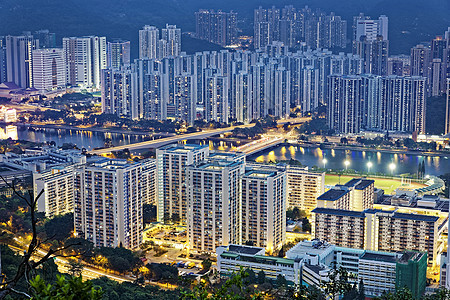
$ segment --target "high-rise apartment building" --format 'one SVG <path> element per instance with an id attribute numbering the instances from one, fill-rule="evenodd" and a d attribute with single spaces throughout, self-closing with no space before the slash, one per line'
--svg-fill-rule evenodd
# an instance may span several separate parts
<path id="1" fill-rule="evenodd" d="M 107 67 L 113 69 L 120 69 L 122 66 L 131 64 L 130 53 L 130 41 L 116 40 L 107 43 Z"/>
<path id="2" fill-rule="evenodd" d="M 6 82 L 7 80 L 7 72 L 6 68 L 7 64 L 6 55 L 6 40 L 4 36 L 0 36 L 0 83 Z"/>
<path id="3" fill-rule="evenodd" d="M 387 75 L 408 76 L 410 75 L 411 63 L 411 57 L 407 55 L 398 55 L 394 56 L 390 56 L 388 59 L 388 70 Z"/>
<path id="4" fill-rule="evenodd" d="M 328 90 L 329 94 L 328 98 L 329 100 L 328 110 L 329 122 L 329 127 L 341 133 L 359 133 L 361 126 L 361 121 L 360 110 L 362 104 L 360 100 L 361 86 L 361 77 L 352 75 L 342 76 L 331 75 L 328 80 L 329 84 Z"/>
<path id="5" fill-rule="evenodd" d="M 411 76 L 415 76 L 428 77 L 430 76 L 431 68 L 430 64 L 431 62 L 431 48 L 422 44 L 419 44 L 411 49 Z"/>
<path id="6" fill-rule="evenodd" d="M 159 29 L 154 26 L 145 25 L 142 30 L 139 30 L 139 59 L 146 58 L 153 59 L 157 58 L 157 52 L 159 37 Z"/>
<path id="7" fill-rule="evenodd" d="M 55 33 L 48 32 L 50 31 L 46 29 L 44 30 L 39 30 L 34 32 L 33 34 L 34 38 L 39 40 L 39 44 L 40 48 L 56 48 L 57 46 L 56 41 L 56 37 Z"/>
<path id="8" fill-rule="evenodd" d="M 428 264 L 433 266 L 437 264 L 438 246 L 438 241 L 440 233 L 439 224 L 439 217 L 433 216 L 400 213 L 396 210 L 390 211 L 386 211 L 371 209 L 367 209 L 363 211 L 356 211 L 318 207 L 312 211 L 314 214 L 313 234 L 315 238 L 326 241 L 339 246 L 379 251 L 395 252 L 399 251 L 410 250 L 419 251 L 428 253 Z"/>
<path id="9" fill-rule="evenodd" d="M 387 75 L 388 71 L 389 44 L 389 41 L 384 39 L 380 34 L 376 39 L 372 40 L 368 40 L 366 36 L 362 36 L 360 40 L 354 42 L 354 53 L 362 58 L 364 62 L 364 72 L 367 74 L 383 75 Z"/>
<path id="10" fill-rule="evenodd" d="M 360 41 L 362 37 L 366 37 L 364 39 L 370 42 L 377 40 L 381 36 L 383 40 L 388 40 L 388 16 L 382 15 L 376 20 L 371 19 L 366 17 L 360 17 L 355 20 L 356 24 L 355 41 Z"/>
<path id="11" fill-rule="evenodd" d="M 304 210 L 308 212 L 312 211 L 317 205 L 317 198 L 324 193 L 325 179 L 325 173 L 321 173 L 308 171 L 308 167 L 287 166 L 287 207 L 293 208 L 297 206 L 300 210 Z"/>
<path id="12" fill-rule="evenodd" d="M 35 195 L 38 195 L 42 191 L 44 192 L 38 200 L 38 206 L 37 208 L 39 212 L 44 212 L 47 218 L 51 218 L 58 215 L 69 213 L 74 211 L 74 165 L 64 166 L 56 166 L 48 169 L 40 173 L 34 172 L 33 175 L 33 186 Z"/>
<path id="13" fill-rule="evenodd" d="M 18 36 L 6 36 L 6 59 L 7 81 L 12 82 L 23 88 L 29 88 L 33 86 L 33 78 L 32 51 L 39 48 L 39 40 L 35 39 L 31 34 L 27 33 L 26 35 Z"/>
<path id="14" fill-rule="evenodd" d="M 198 252 L 214 253 L 217 247 L 224 245 L 235 244 L 241 244 L 241 225 L 240 220 L 241 209 L 240 202 L 241 198 L 240 191 L 240 179 L 245 171 L 245 163 L 241 154 L 226 155 L 219 153 L 204 161 L 191 165 L 186 168 L 187 190 L 188 197 L 187 214 L 188 216 L 187 225 L 189 249 Z"/>
<path id="15" fill-rule="evenodd" d="M 338 210 L 363 211 L 364 210 L 373 208 L 374 200 L 374 181 L 362 178 L 355 178 L 342 185 L 337 185 L 321 195 L 317 199 L 317 208 L 330 208 Z"/>
<path id="16" fill-rule="evenodd" d="M 287 183 L 286 172 L 284 169 L 265 166 L 252 165 L 246 168 L 245 172 L 241 177 L 241 204 L 239 209 L 241 213 L 242 239 L 243 244 L 252 244 L 253 246 L 266 248 L 269 253 L 281 248 L 285 240 L 286 225 L 287 191 Z"/>
<path id="17" fill-rule="evenodd" d="M 107 48 L 106 37 L 90 36 L 85 37 L 73 37 L 63 38 L 63 48 L 66 67 L 67 79 L 67 83 L 73 86 L 78 86 L 88 88 L 100 89 L 101 85 L 101 71 L 107 67 Z"/>
<path id="18" fill-rule="evenodd" d="M 299 47 L 302 43 L 314 49 L 319 48 L 345 48 L 347 43 L 347 22 L 340 17 L 332 13 L 328 15 L 318 10 L 312 10 L 307 7 L 301 9 L 297 9 L 292 6 L 286 6 L 281 10 L 274 7 L 267 9 L 260 7 L 254 11 L 254 49 L 263 49 L 274 41 L 279 41 L 288 47 Z"/>
<path id="19" fill-rule="evenodd" d="M 145 176 L 142 176 L 141 179 L 143 182 L 143 188 L 142 192 L 143 198 L 143 204 L 148 204 L 157 205 L 157 166 L 156 159 L 147 159 L 145 167 Z"/>
<path id="20" fill-rule="evenodd" d="M 33 74 L 34 88 L 43 93 L 50 91 L 62 89 L 66 88 L 66 65 L 65 65 L 63 49 L 55 48 L 46 48 L 44 49 L 40 49 L 34 50 L 32 54 L 33 64 Z"/>
<path id="21" fill-rule="evenodd" d="M 231 45 L 235 43 L 237 39 L 237 13 L 233 12 L 224 12 L 220 10 L 216 12 L 213 10 L 200 10 L 195 13 L 196 21 L 196 38 L 209 41 L 209 42 L 223 46 Z"/>
<path id="22" fill-rule="evenodd" d="M 102 71 L 101 84 L 102 113 L 114 114 L 121 117 L 125 117 L 133 119 L 138 119 L 137 111 L 138 113 L 137 104 L 137 88 L 136 73 L 129 69 L 124 69 L 120 70 L 114 69 L 104 69 Z"/>
<path id="23" fill-rule="evenodd" d="M 222 76 L 215 74 L 217 75 L 210 76 L 206 78 L 206 119 L 222 123 L 228 123 L 228 113 L 229 111 L 228 106 L 229 102 L 228 100 L 229 92 L 228 81 L 226 77 Z"/>
<path id="24" fill-rule="evenodd" d="M 176 25 L 168 25 L 167 23 L 166 27 L 161 30 L 161 39 L 165 42 L 166 54 L 165 56 L 179 56 L 181 52 L 181 29 L 176 27 Z"/>
<path id="25" fill-rule="evenodd" d="M 373 75 L 351 76 L 341 76 L 333 75 L 329 77 L 328 95 L 329 127 L 343 133 L 358 133 L 362 128 L 403 132 L 414 132 L 425 133 L 426 78 L 415 76 L 408 77 L 400 76 L 386 76 L 382 77 Z"/>
<path id="26" fill-rule="evenodd" d="M 450 78 L 448 79 L 447 80 L 447 88 L 446 107 L 446 111 L 445 128 L 444 132 L 446 136 L 447 135 L 450 134 Z"/>
<path id="27" fill-rule="evenodd" d="M 143 228 L 142 205 L 151 201 L 150 194 L 146 192 L 149 187 L 154 168 L 154 161 L 146 160 L 135 163 L 130 163 L 125 160 L 102 159 L 93 163 L 77 167 L 75 171 L 74 217 L 75 235 L 92 242 L 98 247 L 115 247 L 122 246 L 129 249 L 135 249 L 142 243 L 142 232 Z"/>
<path id="28" fill-rule="evenodd" d="M 159 222 L 170 222 L 170 221 L 186 223 L 187 205 L 187 187 L 186 170 L 187 166 L 203 161 L 209 156 L 209 146 L 172 144 L 156 149 L 157 169 L 158 178 L 157 185 L 158 189 L 157 208 L 158 211 L 157 218 Z"/>
<path id="29" fill-rule="evenodd" d="M 380 105 L 381 129 L 385 130 L 405 132 L 412 132 L 416 131 L 420 133 L 425 133 L 426 85 L 426 78 L 416 76 L 408 77 L 392 76 L 382 77 L 381 86 L 381 91 L 380 95 L 381 99 Z"/>

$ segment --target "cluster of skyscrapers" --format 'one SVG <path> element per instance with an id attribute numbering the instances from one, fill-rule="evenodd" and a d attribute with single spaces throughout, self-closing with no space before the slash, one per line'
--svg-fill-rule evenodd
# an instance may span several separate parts
<path id="1" fill-rule="evenodd" d="M 353 54 L 335 54 L 325 49 L 345 48 L 347 44 L 347 22 L 339 17 L 306 7 L 302 9 L 287 6 L 283 8 L 256 9 L 254 13 L 254 51 L 223 51 L 199 52 L 189 56 L 181 50 L 181 30 L 172 24 L 161 29 L 146 25 L 139 32 L 139 59 L 130 60 L 130 42 L 121 40 L 106 41 L 105 37 L 92 36 L 62 38 L 62 48 L 56 48 L 55 35 L 43 29 L 34 33 L 26 32 L 21 36 L 8 36 L 0 40 L 0 81 L 12 82 L 23 88 L 34 88 L 45 94 L 69 86 L 102 90 L 102 106 L 103 112 L 134 119 L 178 120 L 191 124 L 198 119 L 226 123 L 234 121 L 247 123 L 264 116 L 288 117 L 292 108 L 299 108 L 304 115 L 315 111 L 322 105 L 327 106 L 329 127 L 337 133 L 352 134 L 365 130 L 426 133 L 425 122 L 426 99 L 430 96 L 437 96 L 447 93 L 450 64 L 450 36 L 449 31 L 433 40 L 413 47 L 410 55 L 389 56 L 388 19 L 385 15 L 375 20 L 362 14 L 353 19 Z M 196 37 L 224 46 L 237 43 L 237 13 L 209 10 L 201 10 L 196 13 Z M 450 105 L 447 105 L 446 134 L 450 126 Z"/>
<path id="2" fill-rule="evenodd" d="M 110 69 L 103 71 L 102 97 L 103 111 L 135 119 L 141 118 L 163 120 L 170 119 L 192 123 L 198 119 L 227 123 L 234 121 L 248 123 L 255 119 L 270 115 L 283 118 L 289 116 L 291 108 L 298 107 L 305 114 L 316 111 L 320 105 L 326 105 L 328 112 L 329 127 L 339 133 L 358 133 L 364 129 L 406 132 L 425 132 L 425 106 L 427 94 L 426 78 L 417 76 L 394 76 L 368 75 L 364 74 L 364 60 L 357 55 L 343 53 L 336 55 L 327 50 L 305 50 L 292 53 L 282 43 L 274 42 L 261 50 L 251 52 L 223 50 L 219 52 L 205 52 L 161 59 L 138 59 L 131 66 L 116 70 Z"/>
<path id="3" fill-rule="evenodd" d="M 232 244 L 250 244 L 265 248 L 271 252 L 281 247 L 286 240 L 286 209 L 297 205 L 309 211 L 316 207 L 317 198 L 324 190 L 324 173 L 310 172 L 307 168 L 247 163 L 244 154 L 228 152 L 210 152 L 208 146 L 184 144 L 172 144 L 157 149 L 156 159 L 148 159 L 133 163 L 122 160 L 93 157 L 89 158 L 69 152 L 49 150 L 38 156 L 27 156 L 11 159 L 11 163 L 22 165 L 27 161 L 27 169 L 33 171 L 34 190 L 38 193 L 43 189 L 44 193 L 39 200 L 38 209 L 50 217 L 74 211 L 75 234 L 92 242 L 97 246 L 136 248 L 142 243 L 143 224 L 142 209 L 143 204 L 155 204 L 157 208 L 157 221 L 164 223 L 178 223 L 186 225 L 190 251 L 214 253 L 218 246 Z"/>
<path id="4" fill-rule="evenodd" d="M 297 48 L 304 46 L 314 49 L 319 48 L 346 48 L 347 40 L 347 22 L 333 13 L 329 15 L 319 10 L 313 10 L 308 7 L 301 9 L 297 9 L 292 6 L 287 6 L 281 9 L 274 7 L 267 9 L 260 7 L 254 11 L 254 38 L 253 43 L 255 49 L 263 49 L 274 41 L 279 41 L 288 47 Z"/>
<path id="5" fill-rule="evenodd" d="M 237 13 L 232 11 L 230 12 L 224 12 L 220 10 L 216 11 L 212 10 L 204 10 L 202 9 L 195 13 L 196 23 L 196 31 L 195 36 L 197 39 L 206 40 L 212 43 L 220 45 L 225 47 L 236 43 L 238 37 L 237 18 Z"/>
<path id="6" fill-rule="evenodd" d="M 166 25 L 166 27 L 161 30 L 161 36 L 158 28 L 154 26 L 145 25 L 143 29 L 139 30 L 139 58 L 141 59 L 145 58 L 152 59 L 161 59 L 168 56 L 178 56 L 181 52 L 181 29 L 176 27 L 176 25 Z"/>
<path id="7" fill-rule="evenodd" d="M 25 32 L 20 36 L 7 36 L 1 39 L 0 46 L 0 82 L 12 82 L 20 88 L 27 89 L 34 88 L 43 94 L 55 91 L 65 91 L 67 86 L 96 89 L 100 89 L 101 79 L 101 70 L 108 68 L 117 68 L 122 65 L 130 63 L 130 43 L 127 41 L 115 40 L 111 42 L 107 42 L 105 37 L 92 36 L 84 37 L 70 37 L 62 39 L 62 48 L 57 48 L 54 33 L 50 33 L 46 30 L 41 30 L 34 33 Z"/>
<path id="8" fill-rule="evenodd" d="M 157 149 L 158 221 L 163 222 L 179 221 L 187 226 L 187 233 L 190 251 L 214 253 L 218 246 L 232 244 L 250 244 L 265 248 L 271 252 L 281 247 L 285 241 L 286 221 L 286 209 L 298 202 L 308 202 L 323 191 L 324 174 L 311 172 L 306 169 L 281 166 L 247 163 L 242 153 L 210 152 L 207 146 L 174 144 Z M 305 176 L 320 184 L 316 185 L 302 186 L 291 183 L 303 180 Z"/>

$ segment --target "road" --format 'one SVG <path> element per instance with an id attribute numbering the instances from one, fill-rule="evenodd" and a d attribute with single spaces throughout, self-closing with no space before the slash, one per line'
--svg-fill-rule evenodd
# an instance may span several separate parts
<path id="1" fill-rule="evenodd" d="M 125 145 L 108 148 L 103 149 L 93 150 L 88 153 L 100 155 L 109 153 L 113 151 L 120 151 L 126 149 L 133 150 L 145 148 L 156 148 L 168 144 L 184 140 L 197 139 L 202 139 L 207 137 L 232 131 L 236 128 L 249 128 L 254 126 L 254 124 L 250 124 L 246 125 L 243 125 L 204 131 L 170 137 L 162 138 L 154 140 Z"/>
<path id="2" fill-rule="evenodd" d="M 162 146 L 166 144 L 172 143 L 184 140 L 197 139 L 201 139 L 209 137 L 215 135 L 233 131 L 236 128 L 249 128 L 254 126 L 253 122 L 252 124 L 235 126 L 230 127 L 198 132 L 170 137 L 162 138 L 154 140 L 119 146 L 108 148 L 89 151 L 90 154 L 96 154 L 98 155 L 110 153 L 114 151 L 120 151 L 126 149 L 133 150 L 145 148 L 156 148 Z M 277 121 L 278 124 L 281 125 L 288 123 L 293 124 L 300 124 L 310 120 L 310 117 L 300 117 L 302 118 L 282 119 Z"/>
<path id="3" fill-rule="evenodd" d="M 111 274 L 88 266 L 84 266 L 81 274 L 84 280 L 88 280 L 97 278 L 105 276 L 112 280 L 118 281 L 119 283 L 127 281 L 130 282 L 134 280 L 125 277 Z M 58 267 L 58 270 L 62 273 L 68 273 L 69 269 L 69 258 L 56 257 L 55 262 Z M 31 257 L 34 259 L 39 259 L 47 253 L 45 250 L 38 249 L 35 257 Z M 11 249 L 17 252 L 22 253 L 23 249 L 10 245 L 8 245 Z M 20 240 L 15 240 L 18 241 Z"/>

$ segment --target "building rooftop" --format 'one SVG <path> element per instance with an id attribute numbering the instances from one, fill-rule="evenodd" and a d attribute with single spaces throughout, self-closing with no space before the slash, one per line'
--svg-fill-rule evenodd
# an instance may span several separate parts
<path id="1" fill-rule="evenodd" d="M 376 261 L 380 261 L 384 262 L 395 263 L 397 262 L 398 258 L 397 254 L 393 253 L 382 253 L 376 252 L 378 253 L 367 251 L 365 251 L 360 257 L 360 259 Z"/>
<path id="2" fill-rule="evenodd" d="M 349 216 L 354 217 L 365 218 L 365 216 L 364 212 L 356 211 L 342 210 L 338 209 L 324 208 L 316 208 L 311 212 L 315 213 L 324 214 L 336 215 L 343 216 Z"/>
<path id="3" fill-rule="evenodd" d="M 374 180 L 370 180 L 362 178 L 354 178 L 347 182 L 344 186 L 349 187 L 353 187 L 357 190 L 362 190 L 366 188 L 375 182 Z"/>
<path id="4" fill-rule="evenodd" d="M 277 175 L 277 172 L 268 170 L 248 170 L 244 175 L 244 177 L 248 177 L 264 179 L 264 178 L 273 177 Z"/>
<path id="5" fill-rule="evenodd" d="M 209 146 L 207 145 L 191 144 L 171 144 L 158 148 L 161 150 L 170 151 L 172 152 L 183 153 L 202 149 L 207 148 L 209 149 Z"/>
<path id="6" fill-rule="evenodd" d="M 318 256 L 322 259 L 328 255 L 334 250 L 335 246 L 326 242 L 321 241 L 316 239 L 311 241 L 302 241 L 298 243 L 293 247 L 287 251 L 286 256 L 291 259 L 300 258 L 304 257 L 305 255 L 314 256 Z"/>
<path id="7" fill-rule="evenodd" d="M 261 252 L 261 250 L 265 250 L 263 248 L 257 247 L 248 246 L 234 245 L 229 245 L 228 248 L 228 252 L 236 253 L 238 254 L 255 255 Z"/>
<path id="8" fill-rule="evenodd" d="M 331 201 L 335 201 L 339 199 L 349 192 L 348 190 L 338 189 L 331 189 L 329 190 L 317 198 L 319 200 Z"/>
<path id="9" fill-rule="evenodd" d="M 410 261 L 414 261 L 416 262 L 421 260 L 426 254 L 425 252 L 406 251 L 405 251 L 401 257 L 398 262 L 403 264 L 407 264 Z"/>
<path id="10" fill-rule="evenodd" d="M 395 212 L 393 217 L 399 219 L 403 219 L 419 221 L 432 222 L 437 222 L 439 219 L 439 217 L 433 216 L 422 215 L 416 214 L 411 214 L 399 213 Z"/>

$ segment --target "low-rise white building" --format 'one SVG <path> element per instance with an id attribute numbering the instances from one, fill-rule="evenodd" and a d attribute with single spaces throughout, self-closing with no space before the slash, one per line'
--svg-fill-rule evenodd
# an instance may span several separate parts
<path id="1" fill-rule="evenodd" d="M 287 280 L 288 284 L 296 284 L 300 283 L 301 273 L 301 260 L 296 260 L 265 255 L 265 249 L 257 247 L 233 245 L 223 246 L 216 248 L 218 272 L 222 275 L 229 276 L 233 273 L 239 271 L 241 267 L 250 269 L 257 274 L 261 271 L 263 271 L 268 279 L 276 280 L 279 275 L 283 276 Z"/>

